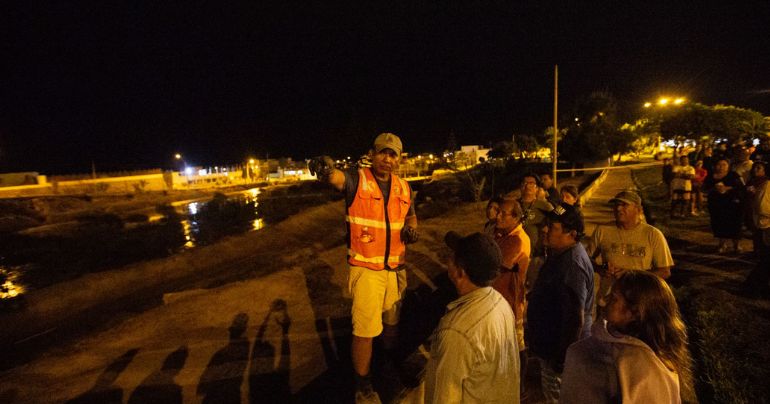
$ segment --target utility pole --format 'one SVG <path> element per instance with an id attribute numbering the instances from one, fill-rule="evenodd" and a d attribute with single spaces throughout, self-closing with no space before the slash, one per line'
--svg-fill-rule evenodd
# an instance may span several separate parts
<path id="1" fill-rule="evenodd" d="M 554 70 L 554 102 L 553 131 L 553 136 L 552 159 L 552 170 L 553 186 L 557 188 L 557 164 L 558 160 L 557 147 L 558 123 L 557 117 L 558 115 L 558 65 L 555 65 Z"/>

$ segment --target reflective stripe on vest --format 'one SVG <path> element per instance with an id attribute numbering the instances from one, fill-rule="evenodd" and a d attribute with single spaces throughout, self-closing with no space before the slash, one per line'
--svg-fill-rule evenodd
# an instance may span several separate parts
<path id="1" fill-rule="evenodd" d="M 400 234 L 411 203 L 411 197 L 408 183 L 395 175 L 391 174 L 390 188 L 390 196 L 387 202 L 388 216 L 387 223 L 385 217 L 385 202 L 381 191 L 370 169 L 359 169 L 359 182 L 355 197 L 351 205 L 347 210 L 346 220 L 349 228 L 349 247 L 348 260 L 351 265 L 360 266 L 376 270 L 385 269 L 385 259 L 387 255 L 388 267 L 394 268 L 404 263 L 405 253 L 405 246 L 401 240 Z M 390 248 L 387 252 L 387 239 L 390 235 Z M 388 235 L 388 224 L 390 231 Z"/>

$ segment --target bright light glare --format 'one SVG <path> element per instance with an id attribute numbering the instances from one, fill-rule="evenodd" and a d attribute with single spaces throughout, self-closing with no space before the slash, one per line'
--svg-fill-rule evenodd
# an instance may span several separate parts
<path id="1" fill-rule="evenodd" d="M 249 163 L 250 165 L 254 165 L 255 163 L 255 159 L 251 158 L 250 160 L 249 158 Z"/>
<path id="2" fill-rule="evenodd" d="M 189 214 L 194 215 L 196 215 L 198 212 L 198 204 L 197 202 L 193 202 L 188 205 Z"/>
<path id="3" fill-rule="evenodd" d="M 195 247 L 195 241 L 193 235 L 192 226 L 189 220 L 183 220 L 180 222 L 183 228 L 183 231 L 186 242 L 184 245 L 185 248 L 191 248 Z"/>
<path id="4" fill-rule="evenodd" d="M 181 159 L 182 155 L 181 157 L 181 154 L 177 153 L 174 156 L 177 160 Z"/>
<path id="5" fill-rule="evenodd" d="M 667 98 L 661 98 L 658 100 L 658 104 L 664 106 L 668 104 L 670 100 Z"/>
<path id="6" fill-rule="evenodd" d="M 675 105 L 679 105 L 683 103 L 686 100 L 683 98 L 677 98 L 674 102 Z"/>
<path id="7" fill-rule="evenodd" d="M 187 176 L 189 176 L 193 175 L 193 168 L 191 167 L 186 167 L 184 171 Z"/>
<path id="8" fill-rule="evenodd" d="M 209 172 L 205 169 L 201 169 L 198 171 L 198 175 L 201 176 L 206 176 L 208 173 Z"/>
<path id="9" fill-rule="evenodd" d="M 650 102 L 645 102 L 644 104 L 644 108 L 648 108 L 652 106 L 652 103 Z"/>

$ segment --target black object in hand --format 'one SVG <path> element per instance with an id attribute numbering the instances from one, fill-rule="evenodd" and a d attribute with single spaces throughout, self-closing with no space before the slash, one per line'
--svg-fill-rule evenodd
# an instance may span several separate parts
<path id="1" fill-rule="evenodd" d="M 308 165 L 311 175 L 316 175 L 319 180 L 326 181 L 329 177 L 334 167 L 334 163 L 332 159 L 328 156 L 319 156 L 312 158 Z"/>
<path id="2" fill-rule="evenodd" d="M 413 227 L 409 226 L 403 226 L 401 233 L 401 239 L 404 244 L 411 244 L 417 242 L 419 237 L 417 230 Z"/>

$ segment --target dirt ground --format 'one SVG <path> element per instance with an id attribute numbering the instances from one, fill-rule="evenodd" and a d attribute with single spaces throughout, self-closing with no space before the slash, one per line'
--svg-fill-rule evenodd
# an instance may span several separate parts
<path id="1" fill-rule="evenodd" d="M 349 355 L 350 333 L 350 297 L 347 291 L 344 234 L 344 215 L 341 201 L 308 209 L 266 230 L 230 237 L 212 245 L 199 248 L 168 258 L 83 276 L 74 280 L 35 291 L 28 298 L 28 307 L 21 312 L 0 314 L 0 344 L 4 360 L 0 376 L 0 402 L 61 402 L 77 397 L 84 399 L 120 394 L 122 401 L 179 391 L 184 402 L 195 402 L 223 394 L 244 401 L 263 390 L 260 384 L 270 380 L 293 402 L 314 402 L 319 396 L 334 402 L 349 402 L 353 397 Z M 405 386 L 416 385 L 425 360 L 420 348 L 455 294 L 444 272 L 448 250 L 442 239 L 449 229 L 468 234 L 483 228 L 485 202 L 457 204 L 446 208 L 444 213 L 420 222 L 420 242 L 410 247 L 407 257 L 409 282 L 402 321 L 402 375 L 390 380 L 378 345 L 375 352 L 374 370 L 384 376 L 376 384 L 385 399 L 395 398 Z"/>

